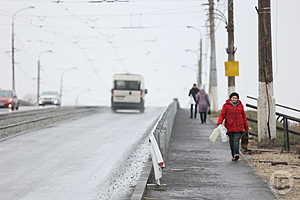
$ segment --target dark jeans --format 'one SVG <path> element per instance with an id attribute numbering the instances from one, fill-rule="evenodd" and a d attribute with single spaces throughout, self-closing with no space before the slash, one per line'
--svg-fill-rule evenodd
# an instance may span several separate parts
<path id="1" fill-rule="evenodd" d="M 235 154 L 239 154 L 240 141 L 242 134 L 242 132 L 230 132 L 226 134 L 229 136 L 229 142 L 231 150 L 232 157 L 234 157 Z"/>
<path id="2" fill-rule="evenodd" d="M 200 112 L 200 115 L 201 123 L 206 123 L 207 113 L 208 112 Z"/>
<path id="3" fill-rule="evenodd" d="M 191 104 L 190 111 L 190 118 L 193 118 L 193 114 L 194 114 L 194 118 L 198 117 L 197 116 L 197 104 Z M 192 108 L 196 107 L 195 108 L 195 109 Z"/>

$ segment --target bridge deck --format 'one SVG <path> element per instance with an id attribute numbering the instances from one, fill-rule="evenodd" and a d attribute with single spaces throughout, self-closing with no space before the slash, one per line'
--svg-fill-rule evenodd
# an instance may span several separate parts
<path id="1" fill-rule="evenodd" d="M 253 169 L 249 167 L 243 158 L 237 162 L 232 162 L 230 153 L 229 144 L 218 142 L 214 144 L 208 141 L 208 137 L 211 131 L 217 126 L 210 121 L 206 124 L 202 125 L 199 119 L 190 119 L 188 110 L 180 109 L 176 117 L 175 125 L 173 135 L 170 144 L 168 155 L 166 161 L 166 165 L 161 183 L 166 185 L 163 190 L 152 188 L 147 189 L 144 200 L 153 200 L 157 199 L 164 200 L 187 200 L 191 199 L 196 200 L 208 199 L 215 200 L 234 199 L 238 200 L 242 199 L 249 200 L 270 200 L 275 198 L 267 184 L 263 182 L 260 178 L 256 176 Z"/>

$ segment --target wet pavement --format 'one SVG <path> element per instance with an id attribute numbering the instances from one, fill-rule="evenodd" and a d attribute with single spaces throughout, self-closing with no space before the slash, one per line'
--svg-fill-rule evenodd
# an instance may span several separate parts
<path id="1" fill-rule="evenodd" d="M 271 200 L 275 198 L 268 186 L 263 180 L 256 176 L 253 169 L 248 166 L 246 161 L 242 158 L 237 162 L 232 162 L 230 153 L 229 144 L 218 142 L 214 144 L 208 141 L 209 135 L 216 126 L 215 124 L 208 122 L 208 124 L 201 124 L 199 119 L 190 119 L 188 110 L 180 109 L 177 114 L 172 137 L 169 148 L 168 156 L 166 160 L 166 167 L 163 172 L 162 184 L 166 184 L 166 186 L 161 188 L 148 188 L 144 197 L 145 200 L 154 200 L 158 199 L 163 200 L 231 200 Z"/>

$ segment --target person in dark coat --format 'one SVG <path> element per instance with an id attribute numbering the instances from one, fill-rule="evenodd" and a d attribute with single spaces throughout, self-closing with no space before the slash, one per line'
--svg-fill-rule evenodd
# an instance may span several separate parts
<path id="1" fill-rule="evenodd" d="M 232 93 L 231 93 L 229 98 L 223 106 L 218 119 L 217 124 L 219 125 L 223 123 L 223 120 L 225 120 L 225 126 L 227 129 L 227 134 L 229 137 L 229 141 L 231 150 L 232 158 L 233 161 L 237 161 L 240 157 L 239 152 L 240 140 L 242 135 L 246 132 L 248 132 L 248 124 L 246 114 L 244 110 L 244 108 L 240 100 L 239 101 L 239 97 L 238 93 L 234 92 Z"/>
<path id="2" fill-rule="evenodd" d="M 206 123 L 207 113 L 209 109 L 210 105 L 209 97 L 208 96 L 204 89 L 200 89 L 196 96 L 198 106 L 198 110 L 200 114 L 201 124 Z"/>
<path id="3" fill-rule="evenodd" d="M 190 118 L 193 118 L 193 113 L 194 115 L 195 120 L 197 116 L 197 101 L 196 96 L 199 91 L 198 86 L 197 88 L 197 84 L 194 83 L 192 88 L 190 89 L 189 94 L 188 96 L 192 96 L 194 101 L 194 104 L 191 104 L 190 111 Z M 192 108 L 195 107 L 195 109 Z"/>

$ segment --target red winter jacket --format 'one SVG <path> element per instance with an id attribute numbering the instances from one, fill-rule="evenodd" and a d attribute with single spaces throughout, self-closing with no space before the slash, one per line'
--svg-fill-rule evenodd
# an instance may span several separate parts
<path id="1" fill-rule="evenodd" d="M 237 105 L 238 106 L 234 106 L 230 101 L 231 100 L 227 100 L 225 104 L 223 106 L 220 114 L 218 120 L 217 124 L 222 124 L 222 123 L 225 118 L 225 128 L 226 126 L 228 132 L 237 132 L 248 131 L 248 124 L 246 114 L 244 111 L 243 106 L 240 100 L 238 100 Z"/>

